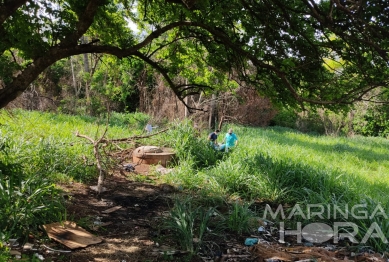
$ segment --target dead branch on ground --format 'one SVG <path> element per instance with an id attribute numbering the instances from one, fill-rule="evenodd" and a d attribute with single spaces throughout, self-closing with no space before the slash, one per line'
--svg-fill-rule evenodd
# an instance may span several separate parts
<path id="1" fill-rule="evenodd" d="M 104 191 L 103 186 L 105 175 L 108 172 L 103 168 L 102 161 L 102 157 L 101 153 L 99 149 L 100 145 L 104 145 L 113 144 L 120 142 L 131 142 L 135 140 L 143 139 L 151 137 L 167 131 L 168 130 L 167 128 L 158 132 L 151 134 L 143 136 L 134 136 L 126 138 L 113 139 L 109 139 L 105 138 L 107 132 L 107 128 L 106 127 L 102 136 L 96 140 L 95 140 L 88 136 L 79 133 L 78 130 L 75 134 L 77 138 L 78 137 L 84 138 L 90 141 L 93 146 L 94 158 L 95 156 L 96 161 L 96 165 L 99 172 L 98 182 L 97 185 L 96 190 L 99 194 Z"/>

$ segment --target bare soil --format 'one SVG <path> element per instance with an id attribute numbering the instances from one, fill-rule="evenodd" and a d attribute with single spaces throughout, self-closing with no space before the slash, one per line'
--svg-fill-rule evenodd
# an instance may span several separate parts
<path id="1" fill-rule="evenodd" d="M 180 250 L 178 245 L 179 239 L 174 239 L 170 232 L 161 228 L 162 219 L 169 211 L 172 205 L 172 195 L 177 194 L 182 194 L 169 185 L 157 185 L 128 179 L 128 172 L 122 171 L 106 178 L 105 185 L 107 190 L 99 195 L 87 185 L 75 183 L 63 187 L 67 197 L 67 220 L 75 221 L 80 226 L 93 234 L 102 238 L 103 242 L 82 248 L 72 250 L 61 244 L 52 240 L 43 245 L 33 252 L 42 255 L 48 261 L 88 262 L 93 261 L 99 262 L 182 261 L 195 262 L 202 261 L 206 262 L 217 261 L 263 261 L 270 262 L 293 261 L 387 261 L 379 255 L 370 251 L 355 253 L 345 246 L 309 246 L 293 244 L 285 245 L 278 243 L 276 236 L 266 235 L 245 236 L 233 234 L 229 232 L 209 238 L 206 243 L 197 255 L 191 255 Z M 146 165 L 138 165 L 131 176 L 148 176 L 150 167 Z M 245 246 L 244 242 L 247 237 L 257 237 L 260 241 L 252 246 Z M 117 206 L 122 206 L 118 210 L 108 213 L 102 212 Z M 43 243 L 38 239 L 32 239 L 36 244 Z M 49 251 L 50 248 L 58 251 Z"/>

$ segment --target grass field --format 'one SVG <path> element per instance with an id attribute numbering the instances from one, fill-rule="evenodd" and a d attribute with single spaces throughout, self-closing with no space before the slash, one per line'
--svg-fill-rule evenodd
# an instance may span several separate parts
<path id="1" fill-rule="evenodd" d="M 217 152 L 208 146 L 207 139 L 208 129 L 199 134 L 193 129 L 190 121 L 167 123 L 168 131 L 140 143 L 172 147 L 176 150 L 179 160 L 172 173 L 159 177 L 160 181 L 172 184 L 191 195 L 203 205 L 215 207 L 223 203 L 241 201 L 244 207 L 253 203 L 268 203 L 274 206 L 280 204 L 292 208 L 296 203 L 302 206 L 321 205 L 327 208 L 336 205 L 351 214 L 346 220 L 359 226 L 358 237 L 365 235 L 371 223 L 376 221 L 384 234 L 389 238 L 389 224 L 384 215 L 365 218 L 355 218 L 353 208 L 356 204 L 371 214 L 376 206 L 380 205 L 387 215 L 389 211 L 389 200 L 385 194 L 389 187 L 389 141 L 383 138 L 363 137 L 329 137 L 305 134 L 289 129 L 280 127 L 258 128 L 238 126 L 224 126 L 221 137 L 229 127 L 233 127 L 239 139 L 239 145 L 228 153 Z M 103 135 L 108 122 L 108 128 L 105 134 L 107 138 L 120 138 L 143 134 L 144 127 L 148 120 L 148 116 L 141 114 L 112 114 L 108 120 L 87 117 L 60 115 L 50 113 L 1 110 L 0 115 L 0 187 L 16 189 L 14 193 L 0 195 L 0 202 L 9 211 L 0 214 L 0 226 L 6 230 L 2 234 L 3 239 L 26 233 L 26 225 L 33 226 L 43 221 L 49 221 L 64 211 L 58 204 L 47 201 L 49 194 L 51 199 L 59 194 L 56 190 L 55 183 L 77 181 L 84 182 L 97 179 L 96 167 L 85 165 L 85 159 L 93 164 L 93 148 L 87 140 L 75 136 L 76 131 L 95 139 Z M 23 213 L 31 202 L 20 202 L 20 206 L 16 207 L 9 202 L 26 196 L 36 200 L 36 206 L 46 206 L 44 216 L 31 216 L 28 221 L 18 213 Z M 386 250 L 387 246 L 376 238 L 367 243 L 378 250 Z M 293 217 L 295 222 L 301 221 L 306 225 L 314 220 Z M 33 186 L 21 192 L 25 181 L 29 181 Z M 257 217 L 264 213 L 263 207 L 255 210 Z M 323 220 L 328 223 L 335 219 L 326 216 Z M 29 210 L 37 212 L 32 205 Z"/>

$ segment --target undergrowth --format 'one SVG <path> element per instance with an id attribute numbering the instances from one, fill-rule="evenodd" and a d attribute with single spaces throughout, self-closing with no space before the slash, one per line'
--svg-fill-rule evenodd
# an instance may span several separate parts
<path id="1" fill-rule="evenodd" d="M 200 133 L 193 128 L 193 124 L 188 121 L 176 121 L 159 127 L 159 131 L 166 127 L 167 131 L 141 142 L 150 145 L 173 147 L 177 157 L 176 162 L 171 165 L 173 172 L 159 177 L 161 181 L 169 183 L 181 189 L 183 193 L 189 192 L 197 196 L 182 204 L 188 210 L 180 209 L 179 204 L 171 215 L 171 221 L 182 227 L 186 217 L 194 221 L 193 225 L 186 221 L 181 233 L 197 238 L 200 236 L 201 221 L 207 219 L 204 212 L 196 214 L 199 202 L 206 208 L 216 208 L 223 203 L 228 203 L 228 210 L 223 213 L 223 226 L 241 234 L 250 231 L 250 224 L 245 224 L 250 218 L 263 215 L 263 208 L 250 212 L 251 207 L 246 203 L 269 203 L 273 206 L 280 204 L 286 207 L 316 205 L 331 206 L 346 206 L 364 205 L 366 212 L 371 212 L 378 204 L 382 206 L 385 214 L 388 214 L 389 204 L 386 194 L 389 182 L 389 142 L 382 138 L 352 137 L 330 137 L 305 134 L 286 128 L 275 127 L 269 128 L 255 128 L 230 125 L 223 128 L 220 141 L 229 127 L 233 127 L 239 141 L 238 146 L 227 153 L 216 151 L 211 147 L 206 139 L 209 129 Z M 61 217 L 62 206 L 51 203 L 48 199 L 60 200 L 55 184 L 75 181 L 85 182 L 98 178 L 94 165 L 93 149 L 89 142 L 75 136 L 75 131 L 93 138 L 98 138 L 103 134 L 108 122 L 108 128 L 106 134 L 107 138 L 119 138 L 145 134 L 143 128 L 149 117 L 141 114 L 116 114 L 104 119 L 17 110 L 17 111 L 0 111 L 0 153 L 1 185 L 4 190 L 0 197 L 3 203 L 15 202 L 25 212 L 31 213 L 24 222 L 20 220 L 20 216 L 14 215 L 14 219 L 2 227 L 7 229 L 2 235 L 22 234 L 35 226 L 29 219 L 50 221 L 52 213 Z M 358 225 L 359 231 L 357 236 L 366 234 L 372 222 L 376 222 L 381 228 L 385 236 L 389 237 L 389 227 L 384 216 L 375 216 L 367 219 L 343 219 Z M 385 252 L 387 248 L 380 239 L 373 238 L 364 244 Z M 334 222 L 332 217 L 322 219 L 316 217 L 312 219 L 301 219 L 304 224 L 316 221 L 327 223 Z M 196 249 L 196 245 L 188 241 L 183 245 L 191 252 Z M 24 202 L 18 197 L 37 201 Z M 17 212 L 9 207 L 9 213 Z"/>

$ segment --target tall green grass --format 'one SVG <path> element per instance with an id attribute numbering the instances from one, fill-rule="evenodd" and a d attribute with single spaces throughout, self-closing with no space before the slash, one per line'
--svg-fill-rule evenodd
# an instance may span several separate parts
<path id="1" fill-rule="evenodd" d="M 237 126 L 233 128 L 239 137 L 239 145 L 230 153 L 205 168 L 187 168 L 186 176 L 201 176 L 205 181 L 215 180 L 208 185 L 215 190 L 232 194 L 237 194 L 247 199 L 254 198 L 277 202 L 298 202 L 303 198 L 311 199 L 315 194 L 318 200 L 330 199 L 334 196 L 341 197 L 349 200 L 358 201 L 364 197 L 369 197 L 379 202 L 387 202 L 386 198 L 382 193 L 389 186 L 389 141 L 381 138 L 372 138 L 356 137 L 352 138 L 336 137 L 312 136 L 280 127 L 266 129 L 241 127 Z M 192 157 L 184 161 L 193 161 Z M 214 187 L 222 188 L 224 190 L 218 190 Z M 174 173 L 170 176 L 178 177 Z"/>
<path id="2" fill-rule="evenodd" d="M 174 205 L 170 211 L 169 215 L 164 219 L 164 223 L 163 227 L 172 231 L 175 239 L 181 247 L 182 249 L 193 253 L 202 243 L 203 238 L 207 230 L 206 229 L 211 217 L 215 211 L 213 208 L 206 210 L 200 207 L 192 207 L 192 199 L 189 197 L 184 198 L 180 197 L 176 197 L 174 200 Z"/>
<path id="3" fill-rule="evenodd" d="M 36 232 L 40 225 L 54 220 L 61 219 L 66 214 L 60 192 L 49 180 L 43 177 L 38 173 L 34 174 L 25 173 L 20 161 L 12 150 L 15 145 L 9 137 L 2 136 L 0 140 L 0 205 L 1 209 L 0 216 L 0 241 L 6 241 L 10 238 L 22 238 L 27 236 L 31 232 Z"/>
<path id="4" fill-rule="evenodd" d="M 178 161 L 173 165 L 174 171 L 159 178 L 164 181 L 175 185 L 184 191 L 191 191 L 204 198 L 201 203 L 219 203 L 225 200 L 241 200 L 277 204 L 282 204 L 286 206 L 316 204 L 347 206 L 366 203 L 370 209 L 379 203 L 388 213 L 389 201 L 385 194 L 388 190 L 389 180 L 389 140 L 381 138 L 354 137 L 350 138 L 318 136 L 300 133 L 291 129 L 277 127 L 267 128 L 256 128 L 228 125 L 222 130 L 221 137 L 232 126 L 239 140 L 239 145 L 228 153 L 221 153 L 212 149 L 206 140 L 209 130 L 198 133 L 190 121 L 176 121 L 166 125 L 169 129 L 165 132 L 141 141 L 145 144 L 171 147 L 175 149 Z M 85 181 L 96 178 L 97 173 L 94 167 L 86 166 L 83 159 L 93 160 L 92 148 L 89 142 L 74 135 L 76 131 L 96 139 L 104 133 L 107 120 L 87 117 L 61 115 L 17 110 L 12 112 L 0 111 L 0 138 L 7 140 L 8 149 L 0 164 L 15 173 L 21 169 L 26 176 L 38 174 L 47 180 L 59 182 L 76 180 Z M 147 115 L 138 114 L 112 114 L 109 119 L 108 138 L 118 138 L 142 134 L 144 125 L 149 119 Z M 369 228 L 370 220 L 353 221 L 358 224 L 362 231 Z M 373 220 L 381 224 L 388 235 L 387 223 L 383 218 L 378 217 Z M 382 250 L 387 248 L 372 242 L 368 244 Z"/>
<path id="5" fill-rule="evenodd" d="M 76 180 L 79 181 L 87 181 L 95 178 L 95 166 L 86 165 L 85 160 L 87 160 L 88 164 L 94 163 L 94 159 L 92 147 L 89 141 L 83 138 L 76 137 L 76 132 L 90 137 L 94 139 L 100 138 L 104 133 L 108 122 L 108 129 L 106 133 L 106 138 L 119 138 L 128 137 L 132 135 L 138 135 L 142 133 L 141 125 L 147 121 L 148 117 L 139 113 L 131 115 L 129 114 L 114 114 L 110 116 L 108 120 L 90 117 L 37 112 L 21 111 L 23 110 L 8 111 L 2 110 L 0 114 L 0 120 L 1 126 L 0 137 L 8 137 L 12 139 L 12 145 L 10 157 L 16 157 L 15 161 L 19 163 L 23 166 L 23 170 L 28 173 L 38 174 L 43 177 L 61 179 L 63 182 Z"/>
<path id="6" fill-rule="evenodd" d="M 298 132 L 290 129 L 277 127 L 269 128 L 253 128 L 238 126 L 232 126 L 239 139 L 239 145 L 232 151 L 207 167 L 196 167 L 192 164 L 193 158 L 189 157 L 181 162 L 180 168 L 166 177 L 167 181 L 206 193 L 198 194 L 217 193 L 222 194 L 227 198 L 234 199 L 238 198 L 261 201 L 265 203 L 282 204 L 289 207 L 299 203 L 302 207 L 314 204 L 320 204 L 325 206 L 351 207 L 365 202 L 367 210 L 371 210 L 378 204 L 382 205 L 389 217 L 389 200 L 385 194 L 389 187 L 389 141 L 382 138 L 352 137 L 353 138 L 337 137 L 315 136 Z M 349 221 L 355 223 L 360 227 L 360 236 L 370 227 L 371 219 L 363 220 L 348 217 Z M 384 217 L 373 217 L 374 221 L 381 225 L 389 238 L 387 223 Z M 370 245 L 379 250 L 387 250 L 384 244 L 379 245 L 380 240 L 373 239 L 365 245 Z M 333 222 L 333 217 L 327 217 L 324 222 L 329 223 Z M 313 221 L 305 220 L 301 222 L 306 224 Z M 206 137 L 205 131 L 202 138 Z"/>
<path id="7" fill-rule="evenodd" d="M 97 175 L 96 167 L 88 164 L 94 163 L 93 148 L 88 140 L 75 136 L 76 132 L 96 139 L 104 134 L 106 125 L 109 127 L 106 133 L 107 138 L 118 138 L 141 134 L 143 125 L 149 117 L 143 114 L 111 114 L 109 118 L 103 119 L 88 117 L 17 110 L 10 111 L 0 110 L 0 117 L 0 242 L 12 238 L 23 238 L 31 232 L 36 232 L 42 224 L 55 221 L 66 219 L 66 214 L 61 192 L 55 183 L 70 183 L 74 181 L 86 182 L 95 179 Z"/>

